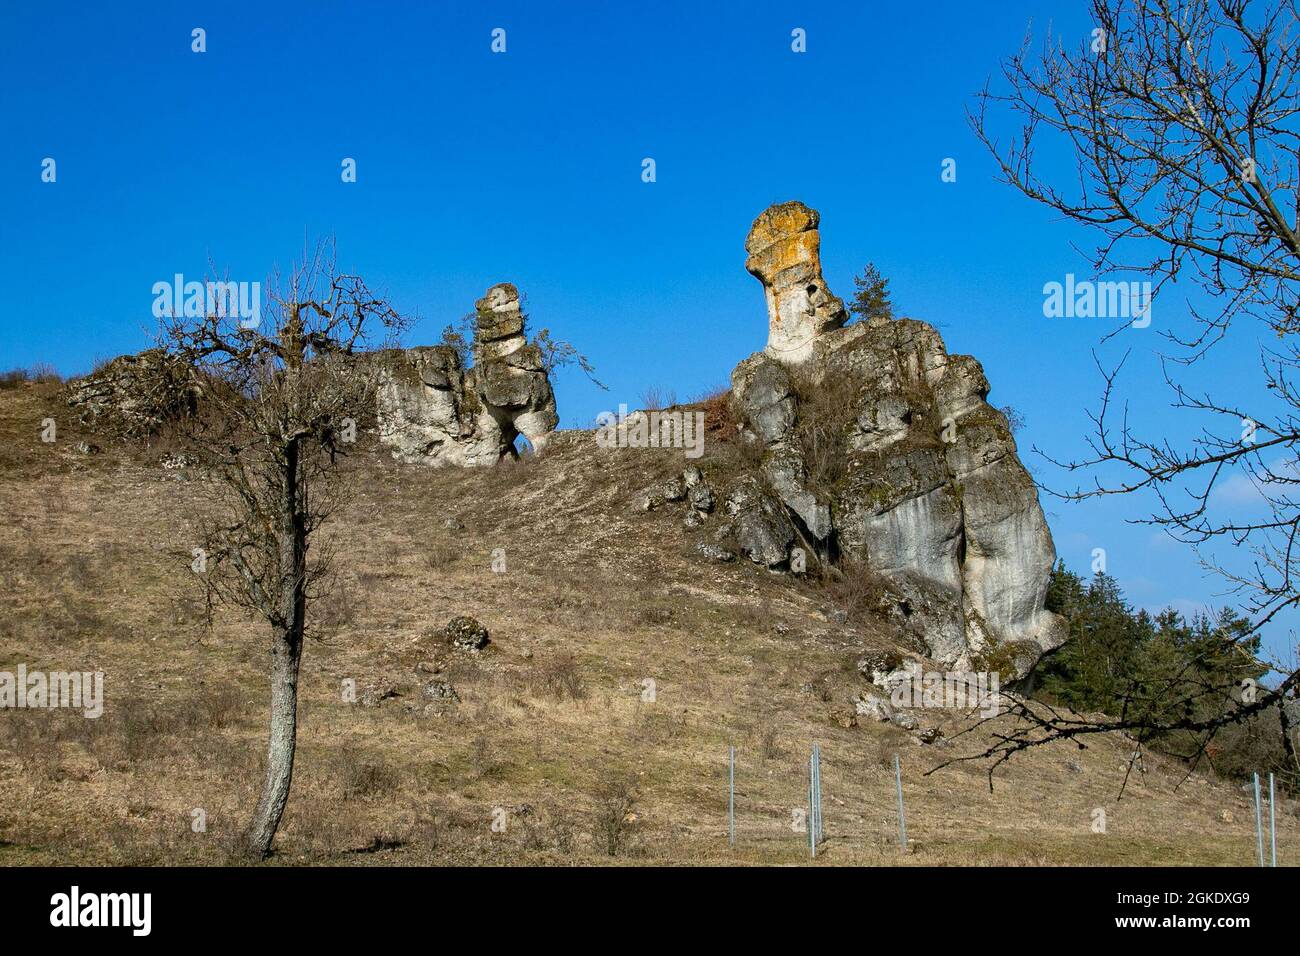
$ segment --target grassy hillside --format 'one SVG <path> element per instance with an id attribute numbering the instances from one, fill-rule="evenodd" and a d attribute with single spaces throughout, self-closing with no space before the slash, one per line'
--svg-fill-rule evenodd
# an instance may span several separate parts
<path id="1" fill-rule="evenodd" d="M 674 506 L 646 513 L 633 507 L 635 493 L 683 468 L 681 452 L 598 449 L 590 432 L 564 432 L 542 458 L 488 471 L 434 471 L 396 465 L 379 453 L 359 454 L 348 467 L 356 495 L 325 532 L 338 552 L 338 578 L 314 606 L 302 673 L 300 742 L 293 789 L 272 863 L 793 863 L 807 860 L 806 838 L 792 829 L 792 811 L 804 805 L 809 746 L 821 743 L 827 843 L 823 864 L 1252 864 L 1255 820 L 1248 793 L 1152 757 L 1116 803 L 1131 746 L 1119 739 L 1041 748 L 1014 760 L 989 789 L 983 766 L 967 764 L 925 776 L 942 759 L 979 748 L 977 738 L 930 746 L 892 725 L 850 719 L 861 682 L 853 667 L 864 649 L 889 645 L 892 636 L 868 618 L 837 623 L 828 593 L 741 563 L 708 564 L 691 550 L 719 519 L 688 532 Z M 112 446 L 87 456 L 56 383 L 0 391 L 0 668 L 104 670 L 105 714 L 95 721 L 67 712 L 0 710 L 0 864 L 223 862 L 260 789 L 267 699 L 264 629 L 238 612 L 218 609 L 209 628 L 191 564 L 194 518 L 211 507 L 211 488 L 187 469 L 161 466 L 166 449 Z M 471 614 L 490 628 L 492 643 L 477 656 L 449 649 L 436 632 L 456 614 Z M 912 852 L 897 851 L 893 754 L 901 756 Z M 737 847 L 726 841 L 727 745 L 737 749 Z M 1292 805 L 1278 820 L 1278 846 L 1283 863 L 1300 862 L 1300 832 Z M 435 679 L 451 683 L 459 702 L 428 701 L 421 689 Z M 923 712 L 922 723 L 956 733 L 959 715 Z M 41 420 L 58 422 L 58 441 L 41 443 Z M 1091 832 L 1097 807 L 1107 811 L 1107 833 Z M 706 474 L 732 467 L 725 458 L 705 457 Z M 191 829 L 193 810 L 206 811 L 206 832 Z M 504 549 L 505 573 L 492 571 L 494 550 Z M 343 700 L 346 680 L 356 681 L 358 702 Z"/>

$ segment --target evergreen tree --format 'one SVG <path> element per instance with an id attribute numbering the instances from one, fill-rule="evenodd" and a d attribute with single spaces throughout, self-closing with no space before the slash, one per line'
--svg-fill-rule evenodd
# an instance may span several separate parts
<path id="1" fill-rule="evenodd" d="M 879 320 L 884 322 L 893 318 L 893 307 L 888 289 L 889 280 L 883 277 L 873 263 L 868 263 L 864 269 L 862 275 L 854 277 L 855 292 L 848 310 L 863 321 Z"/>
<path id="2" fill-rule="evenodd" d="M 1165 725 L 1217 717 L 1238 708 L 1243 689 L 1269 672 L 1259 660 L 1260 636 L 1251 634 L 1250 622 L 1229 608 L 1188 618 L 1170 608 L 1154 614 L 1130 608 L 1115 578 L 1100 572 L 1087 583 L 1059 562 L 1050 579 L 1046 606 L 1066 619 L 1069 635 L 1064 645 L 1039 663 L 1037 696 L 1044 701 L 1083 713 L 1100 712 L 1112 718 Z M 1239 773 L 1252 766 L 1284 766 L 1276 745 L 1262 750 L 1259 741 L 1266 736 L 1274 745 L 1281 739 L 1251 726 L 1221 736 L 1211 748 L 1201 736 L 1180 729 L 1142 738 L 1168 752 L 1196 761 L 1208 755 L 1224 773 Z"/>

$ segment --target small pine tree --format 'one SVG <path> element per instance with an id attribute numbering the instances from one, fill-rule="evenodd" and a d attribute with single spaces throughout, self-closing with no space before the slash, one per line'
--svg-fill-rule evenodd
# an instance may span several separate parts
<path id="1" fill-rule="evenodd" d="M 893 307 L 888 289 L 889 280 L 883 277 L 873 263 L 868 263 L 864 269 L 862 275 L 854 277 L 855 292 L 848 310 L 861 320 L 867 322 L 874 320 L 887 321 L 893 318 Z"/>

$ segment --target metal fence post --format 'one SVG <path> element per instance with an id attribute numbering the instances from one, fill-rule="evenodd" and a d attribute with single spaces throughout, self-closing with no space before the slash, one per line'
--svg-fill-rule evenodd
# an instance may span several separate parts
<path id="1" fill-rule="evenodd" d="M 907 842 L 903 794 L 901 783 L 901 767 L 898 754 L 895 754 L 896 783 L 898 807 L 899 835 L 900 847 L 905 853 L 907 848 Z"/>
<path id="2" fill-rule="evenodd" d="M 1262 827 L 1261 796 L 1259 775 L 1256 771 L 1253 776 L 1254 786 L 1254 795 L 1256 815 L 1257 840 L 1258 866 L 1264 866 L 1264 849 Z"/>
<path id="3" fill-rule="evenodd" d="M 812 751 L 813 763 L 813 803 L 814 843 L 818 845 L 821 841 L 821 798 L 820 775 L 820 760 L 819 745 L 814 742 Z"/>
<path id="4" fill-rule="evenodd" d="M 814 821 L 815 815 L 815 807 L 813 794 L 814 780 L 814 757 L 810 753 L 808 787 L 808 810 L 805 822 L 808 833 L 811 856 L 815 859 L 816 854 L 815 825 Z"/>
<path id="5" fill-rule="evenodd" d="M 729 846 L 734 847 L 735 843 L 734 790 L 735 761 L 734 746 L 729 746 L 729 753 Z"/>
<path id="6" fill-rule="evenodd" d="M 1275 794 L 1274 773 L 1270 771 L 1269 776 L 1270 835 L 1271 851 L 1271 866 L 1276 867 L 1277 863 L 1276 837 L 1274 803 Z"/>
<path id="7" fill-rule="evenodd" d="M 822 744 L 817 744 L 816 749 L 816 842 L 821 843 L 826 839 L 826 826 L 823 826 L 822 817 Z"/>

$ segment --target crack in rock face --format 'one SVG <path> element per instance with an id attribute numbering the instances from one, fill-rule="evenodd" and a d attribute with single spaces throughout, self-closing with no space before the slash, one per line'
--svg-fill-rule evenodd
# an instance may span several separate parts
<path id="1" fill-rule="evenodd" d="M 465 369 L 455 349 L 447 345 L 378 352 L 381 364 L 377 406 L 380 439 L 396 460 L 428 466 L 490 467 L 515 453 L 515 441 L 521 434 L 539 454 L 559 421 L 553 392 L 540 349 L 526 339 L 526 319 L 516 287 L 508 283 L 493 285 L 475 305 L 474 367 Z"/>
<path id="2" fill-rule="evenodd" d="M 732 374 L 732 399 L 746 439 L 761 446 L 763 488 L 827 560 L 836 555 L 861 562 L 893 585 L 908 624 L 938 662 L 957 667 L 995 669 L 1020 677 L 1067 636 L 1063 620 L 1044 608 L 1055 551 L 1033 480 L 1021 463 L 1005 416 L 986 402 L 990 386 L 977 359 L 949 355 L 939 334 L 931 325 L 906 318 L 848 325 L 843 302 L 829 291 L 821 273 L 817 212 L 796 201 L 771 206 L 756 219 L 746 241 L 747 269 L 763 283 L 770 325 L 767 348 L 742 362 Z M 754 523 L 754 541 L 740 540 L 741 550 L 771 567 L 786 560 L 772 551 L 788 540 L 788 530 Z M 809 459 L 829 446 L 834 467 Z"/>

